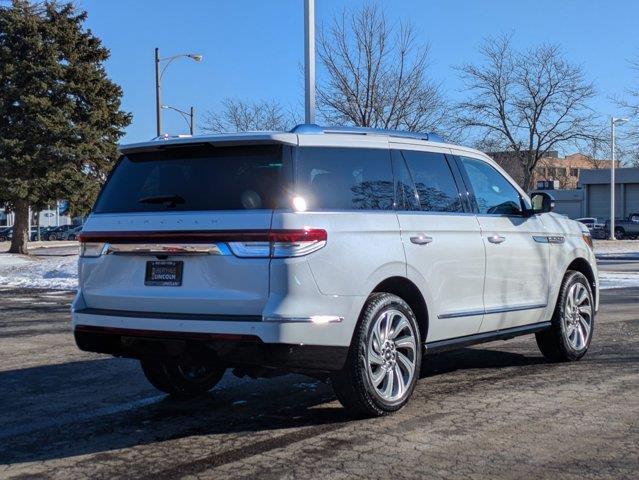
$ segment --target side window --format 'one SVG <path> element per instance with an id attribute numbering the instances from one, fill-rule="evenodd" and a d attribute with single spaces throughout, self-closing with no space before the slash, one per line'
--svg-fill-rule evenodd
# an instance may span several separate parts
<path id="1" fill-rule="evenodd" d="M 479 213 L 484 214 L 522 215 L 521 202 L 521 198 L 519 193 L 511 183 L 506 180 L 506 178 L 486 162 L 474 158 L 460 157 L 465 168 L 471 183 L 479 209 Z"/>
<path id="2" fill-rule="evenodd" d="M 298 150 L 296 165 L 296 191 L 304 196 L 309 210 L 393 210 L 394 190 L 390 155 L 388 149 L 341 148 L 329 147 L 303 147 Z"/>
<path id="3" fill-rule="evenodd" d="M 395 177 L 396 187 L 396 209 L 404 211 L 416 211 L 420 210 L 420 206 L 417 193 L 416 193 L 413 180 L 407 167 L 401 152 L 398 150 L 392 150 L 393 168 L 393 172 Z"/>
<path id="4" fill-rule="evenodd" d="M 402 151 L 405 160 L 410 172 L 417 195 L 421 211 L 438 212 L 463 212 L 458 188 L 449 165 L 444 154 L 428 152 L 410 151 Z"/>

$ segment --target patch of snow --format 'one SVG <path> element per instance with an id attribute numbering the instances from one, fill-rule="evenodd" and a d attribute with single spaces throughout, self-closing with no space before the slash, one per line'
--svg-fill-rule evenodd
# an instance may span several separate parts
<path id="1" fill-rule="evenodd" d="M 639 257 L 639 240 L 594 240 L 594 251 L 597 257 L 615 254 L 635 254 Z"/>
<path id="2" fill-rule="evenodd" d="M 7 254 L 0 254 L 0 286 L 26 288 L 36 288 L 66 290 L 77 290 L 78 277 L 77 272 L 77 255 L 63 256 L 29 257 Z"/>
<path id="3" fill-rule="evenodd" d="M 599 271 L 600 290 L 601 289 L 624 288 L 639 287 L 639 272 L 623 272 Z"/>

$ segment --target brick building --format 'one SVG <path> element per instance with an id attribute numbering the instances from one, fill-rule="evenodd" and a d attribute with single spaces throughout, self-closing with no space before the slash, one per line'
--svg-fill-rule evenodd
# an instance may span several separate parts
<path id="1" fill-rule="evenodd" d="M 580 153 L 575 153 L 564 157 L 560 157 L 557 151 L 550 151 L 547 155 L 539 160 L 533 174 L 532 185 L 536 186 L 538 181 L 545 181 L 554 180 L 558 182 L 560 189 L 573 189 L 577 187 L 581 170 L 586 170 L 606 168 L 611 168 L 611 160 L 595 159 L 587 155 Z M 488 154 L 512 176 L 514 180 L 528 190 L 528 186 L 523 186 L 523 169 L 521 164 L 513 154 L 513 152 L 493 152 Z M 620 162 L 616 161 L 618 168 Z"/>

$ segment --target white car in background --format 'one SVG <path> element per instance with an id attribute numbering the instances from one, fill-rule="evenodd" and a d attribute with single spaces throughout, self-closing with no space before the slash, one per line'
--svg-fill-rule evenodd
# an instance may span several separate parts
<path id="1" fill-rule="evenodd" d="M 418 379 L 421 365 L 431 353 L 533 333 L 543 355 L 554 361 L 580 360 L 591 342 L 599 296 L 596 264 L 587 227 L 551 212 L 551 197 L 540 192 L 529 198 L 498 165 L 479 151 L 445 143 L 434 135 L 352 128 L 324 128 L 303 124 L 290 132 L 237 134 L 160 140 L 121 147 L 122 155 L 101 193 L 80 235 L 79 289 L 71 310 L 76 343 L 83 350 L 139 359 L 148 380 L 160 390 L 179 396 L 198 395 L 213 387 L 229 367 L 239 375 L 268 376 L 280 369 L 330 379 L 338 399 L 349 409 L 363 415 L 380 415 L 399 410 L 409 400 Z"/>

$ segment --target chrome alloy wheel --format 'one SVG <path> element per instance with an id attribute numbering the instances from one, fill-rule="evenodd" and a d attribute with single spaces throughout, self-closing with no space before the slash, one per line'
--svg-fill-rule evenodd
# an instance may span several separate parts
<path id="1" fill-rule="evenodd" d="M 570 288 L 567 295 L 565 306 L 564 319 L 565 333 L 568 341 L 572 348 L 579 351 L 586 347 L 592 330 L 592 308 L 591 299 L 585 286 L 580 283 L 575 283 Z"/>
<path id="2" fill-rule="evenodd" d="M 389 402 L 393 402 L 402 398 L 413 381 L 417 351 L 416 336 L 406 316 L 398 310 L 385 310 L 374 322 L 368 340 L 367 363 L 367 372 L 370 380 L 380 397 Z"/>

